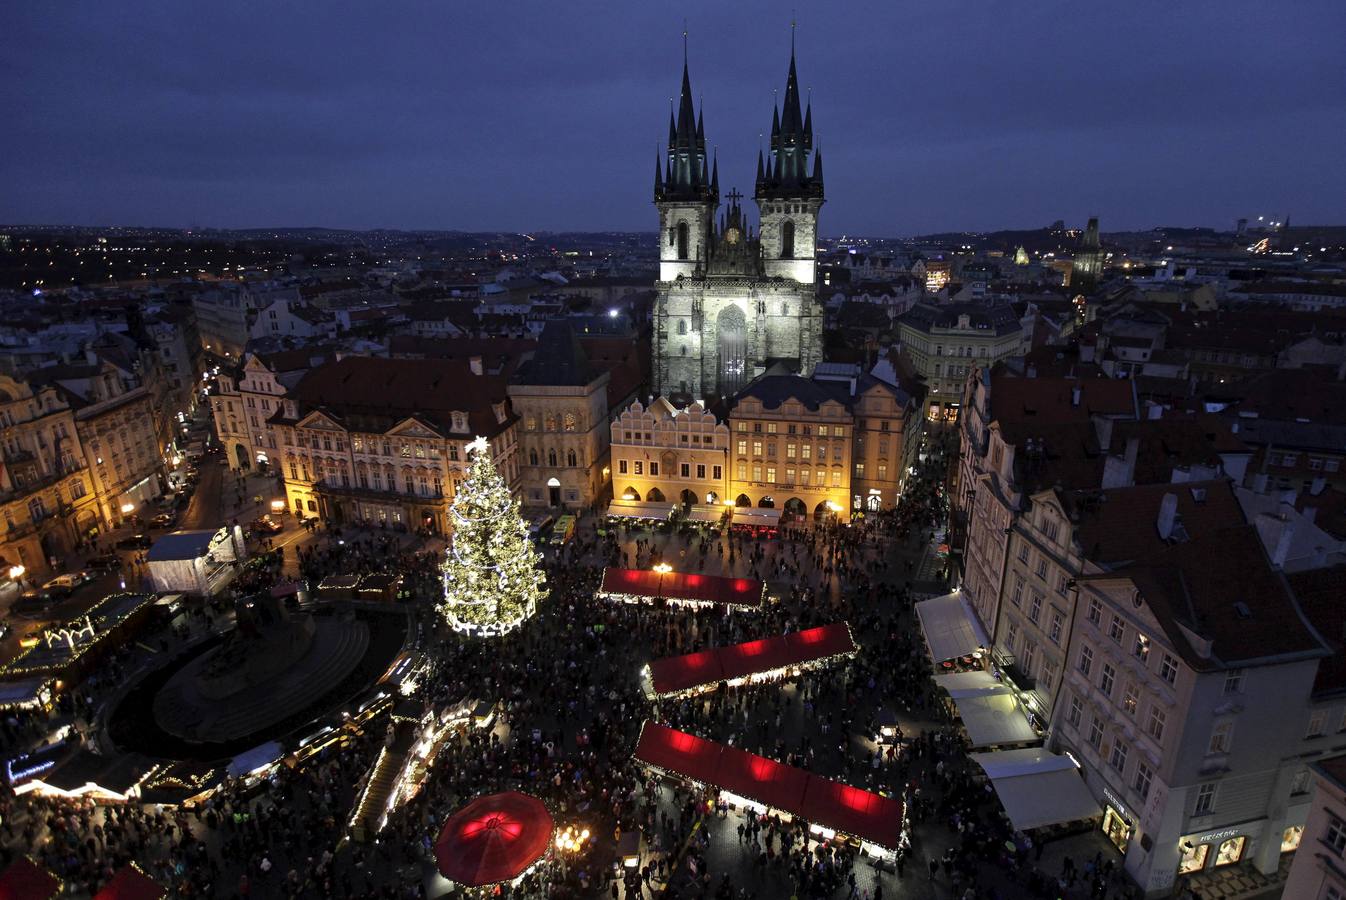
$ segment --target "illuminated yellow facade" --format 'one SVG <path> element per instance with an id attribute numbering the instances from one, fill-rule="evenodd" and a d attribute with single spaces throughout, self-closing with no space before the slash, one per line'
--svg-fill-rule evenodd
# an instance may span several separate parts
<path id="1" fill-rule="evenodd" d="M 625 410 L 612 424 L 611 459 L 614 498 L 698 505 L 720 504 L 728 494 L 728 468 L 729 428 L 696 402 L 680 411 L 660 396 L 647 408 L 637 401 Z"/>

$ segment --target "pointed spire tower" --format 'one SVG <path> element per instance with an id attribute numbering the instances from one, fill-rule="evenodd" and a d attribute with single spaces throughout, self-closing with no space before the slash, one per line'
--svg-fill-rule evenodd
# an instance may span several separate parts
<path id="1" fill-rule="evenodd" d="M 661 280 L 671 280 L 681 275 L 694 274 L 704 259 L 716 208 L 719 204 L 717 171 L 713 173 L 706 149 L 703 102 L 701 112 L 697 111 L 690 79 L 690 68 L 684 31 L 684 63 L 679 95 L 670 111 L 669 131 L 663 175 L 656 174 L 654 200 L 660 212 L 661 238 Z"/>
<path id="2" fill-rule="evenodd" d="M 778 107 L 774 102 L 768 157 L 760 160 L 754 198 L 759 205 L 761 225 L 761 245 L 767 274 L 788 277 L 810 284 L 815 280 L 814 246 L 817 234 L 817 215 L 825 199 L 820 156 L 815 153 L 811 99 L 805 105 L 800 90 L 795 51 L 794 28 L 792 23 L 791 48 L 784 96 Z"/>

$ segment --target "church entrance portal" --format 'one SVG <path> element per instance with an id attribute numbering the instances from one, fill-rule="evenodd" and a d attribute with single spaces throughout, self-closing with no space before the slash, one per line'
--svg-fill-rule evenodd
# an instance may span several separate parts
<path id="1" fill-rule="evenodd" d="M 718 371 L 718 392 L 727 397 L 737 392 L 747 380 L 747 333 L 745 316 L 739 308 L 731 305 L 722 310 L 717 318 L 719 373 Z"/>

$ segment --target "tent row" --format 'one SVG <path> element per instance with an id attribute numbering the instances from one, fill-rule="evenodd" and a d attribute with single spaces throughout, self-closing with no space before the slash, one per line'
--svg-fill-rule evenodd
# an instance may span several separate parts
<path id="1" fill-rule="evenodd" d="M 756 609 L 762 605 L 765 595 L 765 583 L 757 579 L 715 576 L 695 573 L 659 572 L 650 570 L 617 568 L 604 569 L 599 596 L 605 599 L 633 602 L 664 600 L 674 605 L 719 606 L 732 609 Z"/>
<path id="2" fill-rule="evenodd" d="M 666 697 L 702 691 L 724 682 L 734 684 L 775 677 L 786 672 L 796 672 L 855 654 L 857 650 L 848 625 L 842 622 L 778 636 L 682 655 L 653 660 L 642 675 L 643 688 L 649 697 Z"/>
<path id="3" fill-rule="evenodd" d="M 933 661 L 937 664 L 970 656 L 988 649 L 991 643 L 981 626 L 965 595 L 960 591 L 954 593 L 916 603 L 915 608 Z"/>
<path id="4" fill-rule="evenodd" d="M 797 768 L 646 720 L 642 728 L 635 755 L 636 760 L 647 767 L 719 789 L 729 801 L 756 808 L 759 813 L 774 809 L 812 824 L 814 833 L 829 838 L 838 833 L 858 839 L 867 854 L 884 858 L 900 846 L 904 829 L 903 802 L 815 775 Z"/>

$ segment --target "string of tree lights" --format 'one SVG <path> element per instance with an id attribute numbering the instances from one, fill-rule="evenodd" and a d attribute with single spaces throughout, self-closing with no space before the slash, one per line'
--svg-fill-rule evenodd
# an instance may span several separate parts
<path id="1" fill-rule="evenodd" d="M 459 632 L 479 637 L 497 637 L 513 630 L 533 615 L 544 592 L 544 576 L 516 501 L 491 461 L 489 445 L 481 436 L 467 446 L 471 461 L 466 479 L 458 488 L 451 512 L 454 528 L 452 544 L 443 568 L 444 597 L 440 609 L 448 624 Z"/>

